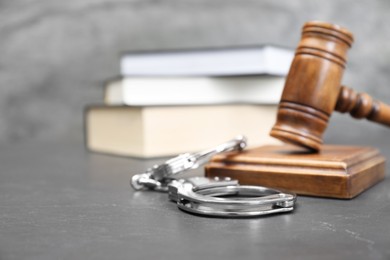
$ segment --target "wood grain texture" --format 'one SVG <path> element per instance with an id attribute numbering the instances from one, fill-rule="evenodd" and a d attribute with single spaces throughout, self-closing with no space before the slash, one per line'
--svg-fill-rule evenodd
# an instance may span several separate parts
<path id="1" fill-rule="evenodd" d="M 271 132 L 271 135 L 285 142 L 292 143 L 317 151 L 320 150 L 322 143 L 322 135 L 327 126 L 329 118 L 333 111 L 337 101 L 339 90 L 347 59 L 347 51 L 352 46 L 353 40 L 353 35 L 347 30 L 339 26 L 328 23 L 314 21 L 305 23 L 302 29 L 302 36 L 295 53 L 295 57 L 292 63 L 281 99 L 277 121 Z"/>
<path id="2" fill-rule="evenodd" d="M 244 151 L 240 153 L 234 152 L 216 155 L 206 167 L 206 176 L 211 177 L 230 177 L 239 180 L 240 184 L 259 185 L 288 190 L 304 195 L 347 199 L 351 199 L 370 187 L 384 178 L 385 170 L 385 159 L 377 149 L 369 147 L 339 146 L 335 145 L 325 145 L 320 153 L 309 153 L 303 148 L 285 145 L 281 146 L 264 146 Z"/>
<path id="3" fill-rule="evenodd" d="M 313 151 L 317 151 L 321 149 L 323 134 L 327 127 L 329 119 L 334 110 L 342 112 L 349 112 L 354 118 L 365 118 L 385 125 L 390 126 L 390 107 L 378 101 L 374 100 L 366 93 L 356 94 L 354 91 L 340 85 L 347 60 L 347 51 L 352 45 L 354 39 L 352 33 L 340 26 L 328 23 L 314 21 L 305 23 L 302 30 L 302 36 L 297 48 L 285 85 L 281 99 L 276 123 L 270 134 L 283 141 L 301 146 Z"/>
<path id="4" fill-rule="evenodd" d="M 102 103 L 102 85 L 105 80 L 119 73 L 118 58 L 121 52 L 131 50 L 152 50 L 205 47 L 220 47 L 270 43 L 291 47 L 295 47 L 299 40 L 300 25 L 314 17 L 346 26 L 355 34 L 357 43 L 345 74 L 346 83 L 390 102 L 390 91 L 385 87 L 390 80 L 388 61 L 390 51 L 387 44 L 389 40 L 390 6 L 388 0 L 374 0 L 353 5 L 348 1 L 318 1 L 309 3 L 303 0 L 291 1 L 254 0 L 247 1 L 219 0 L 209 1 L 203 0 L 189 1 L 171 0 L 167 1 L 135 0 L 126 1 L 118 0 L 70 0 L 66 1 L 52 0 L 2 0 L 0 11 L 1 22 L 0 29 L 0 68 L 0 144 L 19 142 L 37 138 L 56 138 L 71 131 L 81 135 L 83 126 L 81 112 L 86 104 Z M 390 146 L 387 130 L 368 124 L 358 123 L 337 116 L 332 118 L 332 126 L 328 127 L 326 136 L 335 144 L 348 137 L 351 143 L 359 143 L 361 132 L 370 131 L 371 136 L 361 141 L 363 145 L 386 142 Z M 341 133 L 340 128 L 356 126 L 360 128 L 347 133 Z M 365 20 L 357 19 L 362 13 Z"/>
<path id="5" fill-rule="evenodd" d="M 357 119 L 367 118 L 368 120 L 382 124 L 390 127 L 390 106 L 380 101 L 374 99 L 366 93 L 358 93 L 348 87 L 342 86 L 340 90 L 339 96 L 336 105 L 335 110 L 344 113 L 350 112 L 351 116 Z"/>

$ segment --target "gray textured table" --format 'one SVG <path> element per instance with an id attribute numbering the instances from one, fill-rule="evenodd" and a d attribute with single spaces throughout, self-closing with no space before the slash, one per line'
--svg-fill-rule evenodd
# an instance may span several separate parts
<path id="1" fill-rule="evenodd" d="M 157 161 L 128 159 L 88 153 L 84 149 L 81 138 L 65 138 L 56 141 L 34 142 L 11 146 L 3 146 L 0 151 L 0 259 L 210 259 L 390 259 L 390 185 L 389 176 L 382 182 L 352 201 L 299 197 L 299 205 L 294 213 L 267 217 L 244 219 L 226 219 L 198 217 L 179 211 L 173 203 L 168 201 L 166 194 L 151 192 L 134 192 L 128 185 L 131 173 L 138 173 Z M 389 148 L 381 150 L 388 159 L 390 152 Z"/>

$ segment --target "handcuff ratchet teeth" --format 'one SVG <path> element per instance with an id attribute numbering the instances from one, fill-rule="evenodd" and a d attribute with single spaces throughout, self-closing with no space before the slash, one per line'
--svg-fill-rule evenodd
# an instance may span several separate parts
<path id="1" fill-rule="evenodd" d="M 236 138 L 216 147 L 202 152 L 194 153 L 185 153 L 171 159 L 162 164 L 153 166 L 144 173 L 133 176 L 130 182 L 131 186 L 136 190 L 151 190 L 168 192 L 169 199 L 177 203 L 178 207 L 183 210 L 192 213 L 209 216 L 228 217 L 248 217 L 293 211 L 295 205 L 296 197 L 295 193 L 285 192 L 261 186 L 239 185 L 238 181 L 227 178 L 216 178 L 212 179 L 204 177 L 196 177 L 185 179 L 177 179 L 173 177 L 184 172 L 184 171 L 197 168 L 210 160 L 212 156 L 218 153 L 244 149 L 247 143 L 245 136 L 237 136 Z"/>
<path id="2" fill-rule="evenodd" d="M 168 184 L 173 180 L 175 175 L 180 174 L 191 169 L 195 169 L 209 161 L 211 157 L 219 153 L 236 150 L 239 151 L 245 148 L 247 144 L 247 139 L 243 136 L 237 136 L 237 137 L 227 142 L 210 149 L 201 152 L 193 153 L 187 153 L 181 154 L 159 165 L 155 165 L 151 168 L 147 169 L 145 173 L 134 175 L 131 180 L 131 186 L 136 190 L 140 190 L 149 189 L 159 191 L 168 191 Z"/>

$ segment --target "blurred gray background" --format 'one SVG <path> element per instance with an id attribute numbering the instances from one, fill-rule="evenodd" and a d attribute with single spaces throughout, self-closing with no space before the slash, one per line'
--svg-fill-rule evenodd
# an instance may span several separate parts
<path id="1" fill-rule="evenodd" d="M 294 48 L 298 43 L 302 24 L 309 20 L 321 20 L 336 23 L 348 28 L 355 36 L 355 43 L 349 54 L 349 66 L 344 78 L 344 83 L 360 91 L 366 91 L 390 104 L 390 0 L 352 0 L 325 1 L 315 0 L 130 0 L 69 0 L 65 1 L 41 0 L 0 0 L 0 144 L 35 139 L 54 138 L 59 135 L 70 134 L 82 135 L 82 109 L 88 104 L 101 102 L 103 81 L 119 74 L 119 54 L 124 51 L 220 46 L 271 43 Z M 364 144 L 390 143 L 390 130 L 374 124 L 353 120 L 349 116 L 333 115 L 326 136 L 326 141 L 335 143 Z"/>

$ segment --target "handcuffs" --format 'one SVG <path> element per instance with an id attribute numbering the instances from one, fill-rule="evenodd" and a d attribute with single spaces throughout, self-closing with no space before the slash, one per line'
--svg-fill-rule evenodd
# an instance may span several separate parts
<path id="1" fill-rule="evenodd" d="M 191 169 L 195 169 L 209 161 L 211 157 L 219 153 L 236 150 L 239 151 L 245 148 L 247 144 L 245 136 L 238 136 L 232 140 L 208 150 L 196 153 L 187 153 L 179 155 L 163 163 L 147 169 L 145 173 L 137 174 L 132 177 L 130 183 L 135 190 L 151 190 L 168 192 L 169 199 L 177 203 L 177 206 L 184 211 L 201 215 L 223 217 L 248 217 L 293 211 L 297 197 L 294 193 L 284 192 L 278 190 L 260 186 L 244 185 L 239 185 L 238 181 L 227 178 L 216 178 L 212 179 L 204 177 L 194 177 L 186 179 L 176 179 L 175 176 Z"/>

